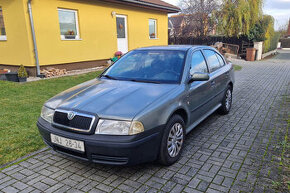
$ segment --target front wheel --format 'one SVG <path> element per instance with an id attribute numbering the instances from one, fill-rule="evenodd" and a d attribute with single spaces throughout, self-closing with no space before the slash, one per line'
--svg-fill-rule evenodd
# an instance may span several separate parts
<path id="1" fill-rule="evenodd" d="M 177 161 L 180 157 L 182 151 L 185 138 L 185 125 L 184 121 L 181 116 L 177 115 L 173 115 L 170 119 L 166 125 L 162 139 L 161 144 L 159 156 L 159 162 L 164 165 L 171 165 Z"/>
<path id="2" fill-rule="evenodd" d="M 230 85 L 228 86 L 223 99 L 222 101 L 222 105 L 218 110 L 219 113 L 223 115 L 228 114 L 230 111 L 232 104 L 232 89 Z"/>

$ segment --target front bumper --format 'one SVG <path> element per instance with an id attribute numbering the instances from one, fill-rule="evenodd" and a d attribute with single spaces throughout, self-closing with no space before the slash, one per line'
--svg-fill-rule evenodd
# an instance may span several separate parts
<path id="1" fill-rule="evenodd" d="M 97 163 L 115 165 L 133 165 L 141 163 L 148 162 L 156 160 L 159 152 L 162 135 L 162 130 L 163 126 L 161 126 L 139 134 L 130 136 L 99 135 L 93 134 L 92 135 L 76 133 L 55 128 L 52 125 L 41 118 L 39 118 L 37 124 L 39 131 L 43 138 L 44 142 L 56 151 L 60 153 L 80 159 Z M 71 139 L 77 140 L 84 141 L 85 147 L 85 151 L 84 153 L 73 150 L 51 143 L 50 135 L 51 133 L 60 136 Z"/>

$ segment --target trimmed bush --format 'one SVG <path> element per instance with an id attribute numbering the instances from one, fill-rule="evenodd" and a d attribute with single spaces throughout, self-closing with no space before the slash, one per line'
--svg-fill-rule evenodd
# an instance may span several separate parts
<path id="1" fill-rule="evenodd" d="M 21 64 L 18 70 L 18 77 L 21 78 L 27 78 L 28 76 L 27 72 L 24 66 L 22 65 Z"/>

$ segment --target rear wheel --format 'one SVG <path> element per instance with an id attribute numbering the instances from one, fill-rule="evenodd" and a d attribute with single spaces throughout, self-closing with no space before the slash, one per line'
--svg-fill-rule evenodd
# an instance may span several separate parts
<path id="1" fill-rule="evenodd" d="M 228 114 L 230 112 L 232 104 L 232 88 L 229 84 L 228 86 L 223 99 L 222 101 L 222 105 L 218 110 L 219 113 L 223 115 Z"/>
<path id="2" fill-rule="evenodd" d="M 176 162 L 180 157 L 182 151 L 185 138 L 185 125 L 183 120 L 181 116 L 177 115 L 173 115 L 170 119 L 166 125 L 162 139 L 161 144 L 159 156 L 159 162 L 164 165 L 170 165 Z"/>

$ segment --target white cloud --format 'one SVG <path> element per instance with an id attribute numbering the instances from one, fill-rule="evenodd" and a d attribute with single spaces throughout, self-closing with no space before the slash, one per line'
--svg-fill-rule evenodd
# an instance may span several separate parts
<path id="1" fill-rule="evenodd" d="M 278 30 L 280 26 L 287 24 L 287 23 L 290 18 L 290 0 L 266 0 L 263 7 L 264 14 L 267 14 L 273 16 L 275 20 L 275 29 Z"/>

